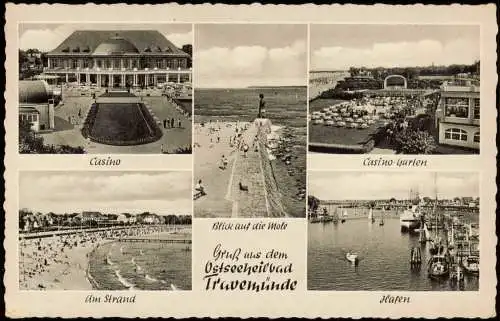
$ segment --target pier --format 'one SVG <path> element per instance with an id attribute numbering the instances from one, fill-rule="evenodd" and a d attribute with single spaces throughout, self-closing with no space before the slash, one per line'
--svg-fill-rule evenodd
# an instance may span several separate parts
<path id="1" fill-rule="evenodd" d="M 140 243 L 151 243 L 182 244 L 191 244 L 193 240 L 189 239 L 168 239 L 148 238 L 119 238 L 118 240 L 119 242 Z"/>
<path id="2" fill-rule="evenodd" d="M 257 119 L 251 123 L 212 122 L 197 126 L 195 140 L 195 183 L 201 178 L 207 195 L 195 196 L 195 215 L 201 217 L 281 217 L 288 216 L 281 203 L 281 198 L 267 150 L 267 136 L 271 131 L 271 122 L 267 119 Z M 239 126 L 240 142 L 230 141 L 231 137 L 236 137 L 236 126 Z M 228 160 L 227 167 L 221 167 L 221 158 L 223 154 Z M 247 152 L 242 151 L 244 144 L 248 147 Z"/>

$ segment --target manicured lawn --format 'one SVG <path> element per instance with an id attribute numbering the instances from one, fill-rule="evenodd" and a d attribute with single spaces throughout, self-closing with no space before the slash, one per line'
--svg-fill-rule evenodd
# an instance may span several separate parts
<path id="1" fill-rule="evenodd" d="M 309 139 L 310 143 L 342 144 L 343 145 L 356 145 L 363 144 L 369 141 L 372 137 L 379 129 L 384 124 L 381 122 L 377 122 L 366 129 L 355 129 L 342 127 L 326 126 L 321 124 L 317 125 L 313 125 L 312 122 L 309 122 Z"/>
<path id="2" fill-rule="evenodd" d="M 104 103 L 98 105 L 98 109 L 93 128 L 92 126 L 91 136 L 97 138 L 114 141 L 134 141 L 143 138 L 153 136 L 139 108 L 138 104 L 112 104 Z"/>

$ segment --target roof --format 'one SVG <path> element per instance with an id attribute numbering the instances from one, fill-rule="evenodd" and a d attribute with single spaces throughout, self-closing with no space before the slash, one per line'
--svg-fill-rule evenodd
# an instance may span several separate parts
<path id="1" fill-rule="evenodd" d="M 57 47 L 47 54 L 50 56 L 57 55 L 72 55 L 109 54 L 109 51 L 114 49 L 123 50 L 122 53 L 145 54 L 164 54 L 189 57 L 189 55 L 178 48 L 163 35 L 159 32 L 155 30 L 76 30 Z M 102 43 L 103 47 L 99 48 Z"/>
<path id="2" fill-rule="evenodd" d="M 39 112 L 36 108 L 28 106 L 21 106 L 20 105 L 19 110 L 20 113 L 39 114 Z"/>
<path id="3" fill-rule="evenodd" d="M 48 100 L 52 98 L 51 96 L 52 94 L 46 81 L 42 80 L 29 81 L 23 80 L 19 80 L 19 104 L 26 103 L 34 104 L 43 103 L 48 103 Z"/>
<path id="4" fill-rule="evenodd" d="M 121 37 L 111 37 L 108 41 L 102 43 L 94 50 L 93 55 L 107 55 L 114 54 L 135 53 L 139 53 L 139 51 L 132 43 L 125 39 Z"/>

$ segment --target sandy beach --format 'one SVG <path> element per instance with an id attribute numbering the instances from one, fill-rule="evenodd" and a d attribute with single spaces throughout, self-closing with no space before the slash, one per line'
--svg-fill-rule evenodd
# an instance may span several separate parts
<path id="1" fill-rule="evenodd" d="M 19 286 L 21 290 L 89 290 L 94 289 L 91 282 L 92 276 L 88 274 L 90 253 L 97 248 L 107 243 L 113 242 L 117 239 L 132 236 L 170 237 L 177 236 L 185 238 L 190 232 L 189 228 L 179 229 L 165 226 L 159 227 L 153 226 L 151 227 L 137 227 L 126 230 L 110 229 L 105 231 L 91 232 L 80 232 L 73 234 L 44 237 L 24 238 L 20 239 L 19 252 Z"/>
<path id="2" fill-rule="evenodd" d="M 200 178 L 207 194 L 195 200 L 195 215 L 202 217 L 273 217 L 288 216 L 282 204 L 283 197 L 278 187 L 268 148 L 268 133 L 276 139 L 281 126 L 272 126 L 268 120 L 262 120 L 264 125 L 258 125 L 258 122 L 250 123 L 219 122 L 197 123 L 195 127 L 195 185 Z M 227 161 L 227 166 L 223 167 L 223 154 Z M 243 146 L 249 147 L 245 153 Z"/>

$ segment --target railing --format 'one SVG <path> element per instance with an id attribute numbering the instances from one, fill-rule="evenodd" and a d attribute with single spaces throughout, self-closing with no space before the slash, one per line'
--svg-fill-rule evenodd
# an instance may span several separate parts
<path id="1" fill-rule="evenodd" d="M 113 67 L 109 68 L 89 67 L 85 67 L 81 68 L 79 67 L 75 68 L 63 67 L 51 67 L 53 68 L 44 67 L 43 70 L 45 72 L 55 72 L 78 73 L 84 73 L 99 72 L 101 73 L 117 71 L 129 72 L 146 73 L 151 73 L 160 71 L 166 73 L 190 73 L 192 70 L 192 68 L 159 68 L 155 67 L 151 68 L 147 67 L 148 68 L 124 68 L 116 67 L 118 68 Z"/>

